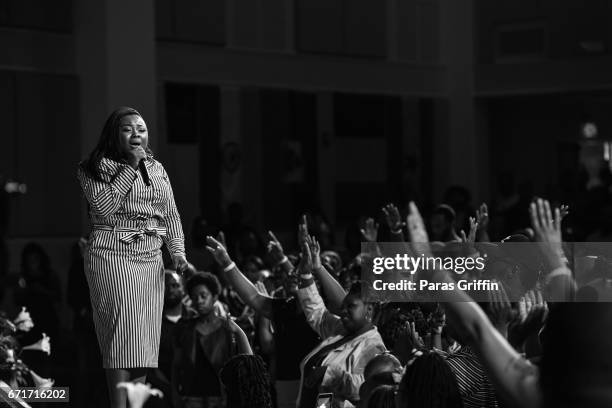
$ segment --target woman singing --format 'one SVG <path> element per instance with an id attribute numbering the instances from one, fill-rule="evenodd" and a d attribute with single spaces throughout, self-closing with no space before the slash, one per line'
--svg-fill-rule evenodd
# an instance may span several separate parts
<path id="1" fill-rule="evenodd" d="M 126 406 L 125 392 L 117 389 L 116 384 L 123 381 L 145 382 L 146 368 L 157 367 L 164 291 L 164 269 L 161 252 L 162 243 L 166 243 L 178 270 L 184 270 L 187 266 L 182 228 L 169 179 L 162 165 L 154 159 L 148 145 L 148 132 L 144 120 L 136 110 L 125 106 L 115 110 L 106 121 L 99 142 L 88 158 L 79 165 L 78 176 L 81 187 L 87 200 L 92 228 L 85 257 L 85 270 L 91 295 L 96 331 L 106 372 L 112 407 L 122 408 Z"/>

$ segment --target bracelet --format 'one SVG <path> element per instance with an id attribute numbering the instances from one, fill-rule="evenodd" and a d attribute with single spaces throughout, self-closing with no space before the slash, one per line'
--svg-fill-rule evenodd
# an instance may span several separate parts
<path id="1" fill-rule="evenodd" d="M 312 273 L 307 273 L 309 274 L 304 274 L 300 275 L 300 278 L 304 280 L 305 280 L 313 279 L 313 277 Z"/>
<path id="2" fill-rule="evenodd" d="M 402 227 L 400 226 L 399 228 L 395 229 L 391 229 L 391 233 L 395 234 L 399 234 L 402 233 Z"/>
<path id="3" fill-rule="evenodd" d="M 562 266 L 562 267 L 557 268 L 548 274 L 545 278 L 545 284 L 549 284 L 554 278 L 561 276 L 566 276 L 571 278 L 572 277 L 572 273 L 570 269 L 566 267 Z"/>
<path id="4" fill-rule="evenodd" d="M 231 263 L 224 268 L 223 269 L 224 272 L 228 272 L 233 269 L 237 267 L 236 266 L 235 262 L 232 261 Z"/>

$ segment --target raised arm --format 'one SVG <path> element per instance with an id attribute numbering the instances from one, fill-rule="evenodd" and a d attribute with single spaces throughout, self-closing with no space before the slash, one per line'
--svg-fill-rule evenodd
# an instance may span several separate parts
<path id="1" fill-rule="evenodd" d="M 549 301 L 568 301 L 572 299 L 575 288 L 575 283 L 571 271 L 567 266 L 565 256 L 563 252 L 562 245 L 561 223 L 562 219 L 561 210 L 557 208 L 553 213 L 547 200 L 538 199 L 531 203 L 529 210 L 533 229 L 535 234 L 536 240 L 540 242 L 540 247 L 549 268 L 549 272 L 546 278 L 546 290 Z"/>
<path id="2" fill-rule="evenodd" d="M 95 214 L 102 217 L 107 217 L 117 212 L 125 200 L 128 193 L 131 189 L 137 177 L 137 171 L 132 167 L 126 164 L 118 164 L 119 172 L 109 181 L 98 181 L 86 174 L 85 170 L 80 165 L 77 171 L 77 175 L 83 192 L 89 204 L 91 211 Z"/>
<path id="3" fill-rule="evenodd" d="M 502 398 L 511 406 L 534 407 L 539 405 L 540 398 L 537 381 L 537 369 L 529 365 L 498 331 L 494 327 L 480 307 L 465 293 L 458 289 L 446 292 L 447 303 L 445 307 L 449 322 L 463 339 L 475 349 L 487 371 L 488 375 Z M 428 238 L 422 218 L 415 204 L 410 202 L 410 214 L 408 218 L 408 228 L 412 243 L 418 246 L 419 252 L 428 252 Z M 427 276 L 430 281 L 450 283 L 454 282 L 446 271 L 438 270 Z"/>
<path id="4" fill-rule="evenodd" d="M 282 246 L 280 242 L 276 237 L 272 231 L 268 231 L 268 235 L 270 239 L 267 246 L 267 250 L 270 258 L 274 265 L 275 265 L 282 269 L 285 274 L 289 275 L 293 270 L 293 266 L 285 254 Z"/>
<path id="5" fill-rule="evenodd" d="M 478 228 L 477 231 L 476 238 L 478 242 L 490 242 L 490 238 L 488 232 L 489 217 L 488 208 L 486 203 L 482 203 L 478 210 L 476 212 L 476 220 Z"/>
<path id="6" fill-rule="evenodd" d="M 403 231 L 402 229 L 404 225 L 401 219 L 400 213 L 398 208 L 394 204 L 390 203 L 383 207 L 382 210 L 385 216 L 385 219 L 390 231 L 390 242 L 405 242 Z"/>
<path id="7" fill-rule="evenodd" d="M 229 256 L 225 247 L 223 233 L 219 233 L 219 241 L 209 236 L 206 238 L 207 244 L 206 248 L 213 256 L 222 269 L 225 277 L 238 294 L 243 302 L 267 318 L 272 318 L 273 303 L 273 299 L 260 293 L 255 286 L 239 269 Z"/>
<path id="8" fill-rule="evenodd" d="M 328 303 L 329 309 L 335 313 L 339 313 L 342 308 L 342 303 L 347 294 L 344 289 L 340 284 L 327 270 L 321 263 L 320 252 L 320 246 L 314 237 L 311 237 L 309 241 L 309 246 L 311 251 L 313 262 L 313 273 L 319 281 Z"/>
<path id="9" fill-rule="evenodd" d="M 300 278 L 298 297 L 307 320 L 310 326 L 324 339 L 339 334 L 343 334 L 344 330 L 341 322 L 340 317 L 331 313 L 326 307 L 316 287 L 312 274 L 312 259 L 310 250 L 307 242 L 302 243 L 302 258 L 298 267 Z"/>

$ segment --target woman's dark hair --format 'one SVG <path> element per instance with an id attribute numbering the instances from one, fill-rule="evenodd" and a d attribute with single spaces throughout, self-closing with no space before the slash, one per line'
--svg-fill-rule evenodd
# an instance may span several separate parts
<path id="1" fill-rule="evenodd" d="M 89 155 L 87 159 L 83 161 L 80 165 L 87 175 L 98 181 L 103 181 L 101 177 L 99 168 L 101 160 L 105 157 L 117 161 L 121 161 L 120 136 L 119 126 L 121 119 L 127 116 L 134 115 L 142 117 L 138 111 L 129 107 L 119 107 L 113 111 L 107 119 L 103 128 L 97 145 Z M 145 151 L 149 154 L 153 154 L 148 145 Z"/>
<path id="2" fill-rule="evenodd" d="M 197 286 L 202 285 L 206 286 L 213 296 L 218 296 L 221 291 L 221 286 L 219 281 L 216 276 L 209 272 L 198 272 L 188 279 L 186 283 L 186 289 L 187 293 L 191 296 L 192 290 Z"/>
<path id="3" fill-rule="evenodd" d="M 27 261 L 29 257 L 33 255 L 38 256 L 41 264 L 40 268 L 44 275 L 40 277 L 36 277 L 36 279 L 46 279 L 50 278 L 51 272 L 50 261 L 48 255 L 41 245 L 35 242 L 31 242 L 26 244 L 22 251 L 21 256 L 21 272 L 26 279 L 30 278 L 34 278 L 31 274 L 31 272 L 28 268 Z"/>
<path id="4" fill-rule="evenodd" d="M 463 407 L 463 402 L 459 390 L 455 376 L 446 362 L 441 356 L 434 352 L 428 352 L 416 358 L 407 366 L 404 375 L 400 383 L 399 387 L 397 403 L 397 408 L 417 408 L 421 407 L 426 408 L 459 408 Z"/>
<path id="5" fill-rule="evenodd" d="M 272 408 L 272 399 L 270 394 L 271 382 L 264 362 L 260 356 L 254 355 L 241 354 L 233 357 L 225 364 L 220 373 L 220 378 L 225 387 L 227 394 L 227 408 Z"/>
<path id="6" fill-rule="evenodd" d="M 393 385 L 380 385 L 373 390 L 370 395 L 368 399 L 367 408 L 395 408 L 395 396 L 397 387 Z"/>

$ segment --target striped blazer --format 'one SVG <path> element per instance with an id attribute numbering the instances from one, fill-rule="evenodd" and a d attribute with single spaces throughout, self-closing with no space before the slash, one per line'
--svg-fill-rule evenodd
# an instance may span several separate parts
<path id="1" fill-rule="evenodd" d="M 89 205 L 89 216 L 92 224 L 127 228 L 162 227 L 166 229 L 166 234 L 161 236 L 172 254 L 185 255 L 184 236 L 169 177 L 161 163 L 155 160 L 151 155 L 144 161 L 151 181 L 151 187 L 140 183 L 135 184 L 136 179 L 140 176 L 139 171 L 126 164 L 120 163 L 108 158 L 103 158 L 100 163 L 100 173 L 103 181 L 94 180 L 79 166 L 77 175 Z"/>

